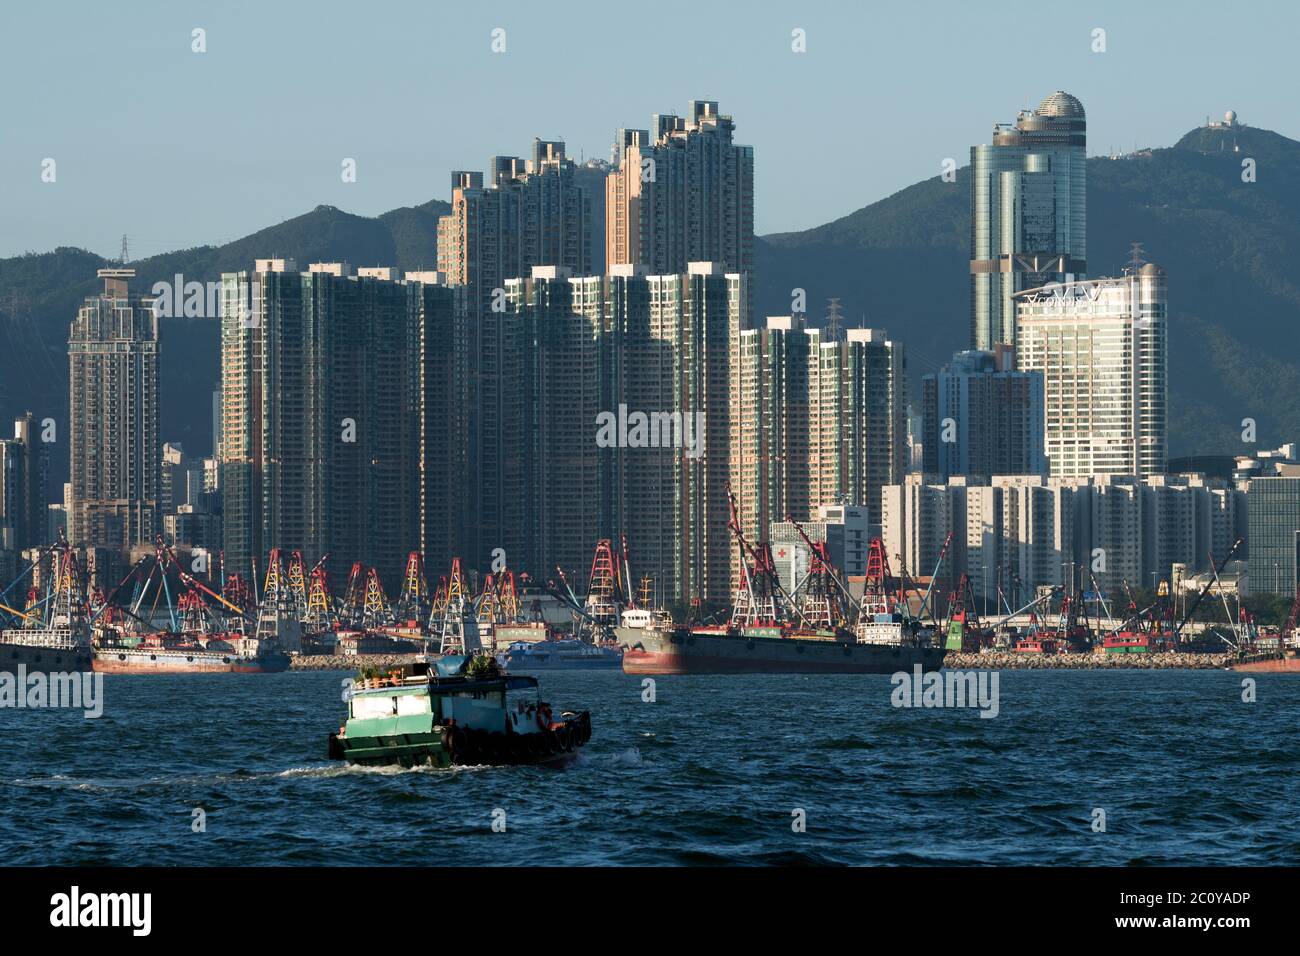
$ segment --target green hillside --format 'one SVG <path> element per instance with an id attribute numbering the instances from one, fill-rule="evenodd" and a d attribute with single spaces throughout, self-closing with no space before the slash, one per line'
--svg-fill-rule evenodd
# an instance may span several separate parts
<path id="1" fill-rule="evenodd" d="M 292 257 L 303 266 L 311 262 L 344 260 L 356 265 L 395 265 L 400 269 L 432 268 L 436 260 L 436 218 L 449 210 L 449 204 L 436 200 L 418 206 L 396 209 L 375 218 L 355 216 L 328 205 L 219 247 L 206 246 L 163 254 L 130 263 L 138 272 L 133 288 L 143 291 L 180 273 L 186 281 L 216 281 L 222 273 L 248 269 L 257 257 Z M 101 288 L 94 272 L 110 263 L 81 249 L 59 248 L 52 252 L 0 259 L 0 346 L 6 358 L 0 381 L 0 416 L 6 421 L 28 408 L 40 418 L 53 417 L 62 427 L 67 421 L 67 332 L 81 300 Z M 212 319 L 163 319 L 161 427 L 164 440 L 181 442 L 191 454 L 209 454 L 212 445 L 211 393 L 219 384 L 219 329 Z M 52 460 L 54 482 L 66 481 L 66 451 Z"/>

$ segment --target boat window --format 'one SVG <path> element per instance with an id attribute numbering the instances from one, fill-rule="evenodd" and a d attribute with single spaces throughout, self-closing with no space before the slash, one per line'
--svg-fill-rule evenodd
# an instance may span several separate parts
<path id="1" fill-rule="evenodd" d="M 409 694 L 396 698 L 397 708 L 397 714 L 401 716 L 431 713 L 430 700 L 428 696 Z"/>
<path id="2" fill-rule="evenodd" d="M 375 696 L 356 696 L 351 700 L 352 708 L 352 716 L 356 718 L 374 718 L 389 717 L 398 713 L 398 698 L 391 696 Z"/>

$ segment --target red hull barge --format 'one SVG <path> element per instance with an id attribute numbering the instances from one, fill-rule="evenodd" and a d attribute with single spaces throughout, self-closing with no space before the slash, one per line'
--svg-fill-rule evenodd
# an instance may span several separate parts
<path id="1" fill-rule="evenodd" d="M 918 663 L 927 671 L 941 669 L 945 652 L 942 648 L 841 642 L 836 640 L 737 636 L 691 632 L 660 632 L 647 630 L 632 640 L 624 642 L 623 671 L 630 675 L 745 674 L 760 673 L 787 674 L 858 674 L 909 671 Z"/>
<path id="2" fill-rule="evenodd" d="M 147 674 L 152 675 L 206 673 L 274 673 L 286 671 L 291 663 L 288 655 L 274 652 L 247 658 L 230 652 L 192 651 L 162 651 L 155 649 L 130 649 L 109 647 L 94 649 L 93 672 L 113 674 Z"/>
<path id="3" fill-rule="evenodd" d="M 1231 670 L 1238 671 L 1272 673 L 1300 673 L 1300 657 L 1271 657 L 1259 659 L 1235 662 L 1229 666 Z"/>

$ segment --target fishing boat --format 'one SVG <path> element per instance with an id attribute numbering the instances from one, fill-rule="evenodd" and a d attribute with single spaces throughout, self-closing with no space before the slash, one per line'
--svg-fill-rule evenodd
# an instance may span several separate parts
<path id="1" fill-rule="evenodd" d="M 541 700 L 536 677 L 508 674 L 491 655 L 448 655 L 436 661 L 414 662 L 380 675 L 362 677 L 349 694 L 347 721 L 328 741 L 328 758 L 363 765 L 433 766 L 438 767 L 487 765 L 556 764 L 570 761 L 592 735 L 589 711 L 553 713 L 551 705 Z"/>
<path id="2" fill-rule="evenodd" d="M 1297 586 L 1296 595 L 1286 621 L 1279 632 L 1266 635 L 1259 630 L 1253 617 L 1241 611 L 1238 616 L 1244 619 L 1245 626 L 1238 642 L 1235 660 L 1228 665 L 1229 669 L 1237 671 L 1276 673 L 1300 673 L 1300 634 L 1297 630 L 1297 624 L 1300 620 L 1300 586 Z"/>
<path id="3" fill-rule="evenodd" d="M 43 549 L 39 557 L 5 591 L 13 588 L 39 565 L 49 564 L 45 592 L 33 584 L 27 591 L 25 607 L 21 609 L 0 602 L 0 620 L 10 617 L 20 626 L 0 629 L 0 670 L 17 673 L 20 666 L 30 673 L 66 673 L 91 670 L 92 656 L 90 633 L 82 597 L 81 574 L 75 553 L 63 539 L 56 545 Z"/>
<path id="4" fill-rule="evenodd" d="M 190 575 L 179 564 L 173 550 L 157 537 L 153 554 L 144 556 L 107 596 L 96 588 L 89 602 L 92 618 L 93 671 L 114 674 L 273 673 L 287 671 L 292 661 L 285 644 L 267 618 L 286 618 L 285 612 L 268 601 L 255 626 L 241 606 Z M 144 603 L 151 590 L 156 600 L 166 598 L 165 627 L 156 627 Z M 123 604 L 114 600 L 131 584 L 135 589 L 134 599 Z M 168 573 L 176 578 L 181 589 L 174 605 Z M 295 639 L 294 650 L 301 646 Z"/>
<path id="5" fill-rule="evenodd" d="M 93 671 L 117 674 L 240 673 L 276 673 L 286 671 L 292 662 L 290 656 L 256 639 L 234 634 L 207 638 L 201 642 L 190 635 L 165 633 L 116 640 L 103 636 L 111 632 L 99 630 L 94 647 Z"/>
<path id="6" fill-rule="evenodd" d="M 1154 653 L 1175 649 L 1173 636 L 1157 632 L 1122 630 L 1108 635 L 1103 639 L 1102 650 L 1106 654 Z"/>
<path id="7" fill-rule="evenodd" d="M 1055 638 L 1039 635 L 1022 638 L 1013 643 L 1013 651 L 1017 653 L 1049 655 L 1057 653 L 1058 649 Z"/>
<path id="8" fill-rule="evenodd" d="M 91 648 L 84 627 L 42 627 L 5 629 L 0 632 L 0 671 L 16 672 L 21 665 L 28 673 L 66 673 L 92 670 Z"/>

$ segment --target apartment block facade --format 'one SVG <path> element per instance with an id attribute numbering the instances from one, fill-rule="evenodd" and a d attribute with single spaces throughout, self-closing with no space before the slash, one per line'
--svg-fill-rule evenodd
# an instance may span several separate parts
<path id="1" fill-rule="evenodd" d="M 467 287 L 467 304 L 474 313 L 502 309 L 505 280 L 529 276 L 533 266 L 558 266 L 577 276 L 591 273 L 594 228 L 591 174 L 579 173 L 576 164 L 566 156 L 564 142 L 534 139 L 531 158 L 492 156 L 486 186 L 483 173 L 476 171 L 453 171 L 451 212 L 438 220 L 437 269 L 446 275 L 448 284 Z"/>
<path id="2" fill-rule="evenodd" d="M 607 267 L 618 264 L 641 264 L 649 274 L 681 274 L 690 262 L 713 261 L 729 273 L 753 274 L 754 148 L 734 143 L 735 121 L 729 116 L 719 114 L 716 101 L 693 100 L 686 116 L 659 113 L 652 117 L 652 129 L 621 129 L 613 149 L 614 167 L 607 179 L 605 214 Z"/>
<path id="3" fill-rule="evenodd" d="M 879 523 L 881 488 L 901 480 L 906 470 L 905 414 L 906 364 L 902 344 L 891 341 L 881 330 L 855 329 L 840 332 L 804 328 L 798 317 L 770 317 L 765 328 L 741 330 L 736 344 L 731 412 L 731 470 L 743 530 L 750 539 L 757 542 L 770 526 L 792 515 L 798 521 L 811 520 L 821 507 L 845 502 L 865 505 L 870 522 Z"/>
<path id="4" fill-rule="evenodd" d="M 1042 375 L 1045 409 L 1045 449 L 1051 476 L 1134 475 L 1142 478 L 1165 473 L 1167 461 L 1167 295 L 1165 271 L 1152 263 L 1127 275 L 1038 288 L 1017 293 L 1017 367 Z"/>
<path id="5" fill-rule="evenodd" d="M 1036 371 L 1016 371 L 1012 349 L 999 345 L 994 352 L 968 351 L 959 353 L 940 371 L 922 377 L 923 439 L 923 471 L 943 475 L 1046 474 L 1047 460 L 1044 451 L 1044 403 L 1042 374 Z"/>
<path id="6" fill-rule="evenodd" d="M 13 438 L 0 439 L 0 551 L 19 552 L 48 543 L 47 486 L 48 464 L 47 443 L 41 440 L 41 431 L 32 413 L 28 412 L 14 419 Z"/>
<path id="7" fill-rule="evenodd" d="M 1017 608 L 1031 601 L 1039 587 L 1081 585 L 1113 593 L 1124 586 L 1152 588 L 1173 577 L 1176 564 L 1191 572 L 1210 568 L 1211 556 L 1220 561 L 1246 529 L 1247 493 L 1243 486 L 1192 474 L 1139 479 L 1130 475 L 1059 479 L 1035 475 L 994 476 L 990 479 L 913 473 L 903 482 L 883 489 L 883 537 L 890 556 L 899 556 L 912 573 L 930 574 L 949 532 L 952 536 L 941 577 L 948 588 L 963 573 L 969 574 L 975 593 Z"/>
<path id="8" fill-rule="evenodd" d="M 730 345 L 744 319 L 745 280 L 713 263 L 691 263 L 683 274 L 653 276 L 636 266 L 615 266 L 607 276 L 573 276 L 556 267 L 535 267 L 530 277 L 507 280 L 507 311 L 486 316 L 485 345 L 478 356 L 480 377 L 496 384 L 483 390 L 476 441 L 482 453 L 474 484 L 478 488 L 477 543 L 470 566 L 481 566 L 495 548 L 503 548 L 511 568 L 549 577 L 557 564 L 584 581 L 597 538 L 626 536 L 637 573 L 652 575 L 669 600 L 725 603 L 729 596 L 728 472 L 730 440 Z"/>
<path id="9" fill-rule="evenodd" d="M 458 467 L 437 452 L 464 444 L 456 422 L 443 417 L 448 408 L 429 409 L 429 394 L 464 387 L 451 378 L 442 381 L 444 363 L 457 361 L 457 333 L 426 335 L 433 321 L 452 325 L 457 292 L 436 283 L 398 280 L 392 269 L 353 270 L 345 264 L 319 263 L 300 273 L 291 260 L 258 260 L 254 270 L 222 276 L 222 418 L 220 459 L 227 569 L 249 574 L 255 560 L 262 569 L 269 549 L 301 550 L 312 563 L 328 555 L 326 566 L 335 582 L 344 580 L 352 560 L 377 567 L 384 581 L 397 586 L 407 552 L 441 534 L 456 539 L 425 506 L 423 493 L 438 468 Z M 448 521 L 461 508 L 434 503 Z"/>
<path id="10" fill-rule="evenodd" d="M 101 547 L 115 553 L 125 553 L 134 545 L 151 542 L 160 530 L 161 446 L 159 427 L 159 322 L 151 301 L 129 291 L 128 284 L 136 271 L 126 268 L 99 269 L 98 274 L 105 284 L 101 294 L 86 299 L 71 326 L 68 343 L 69 365 L 71 511 L 68 517 L 71 543 L 83 547 Z"/>

